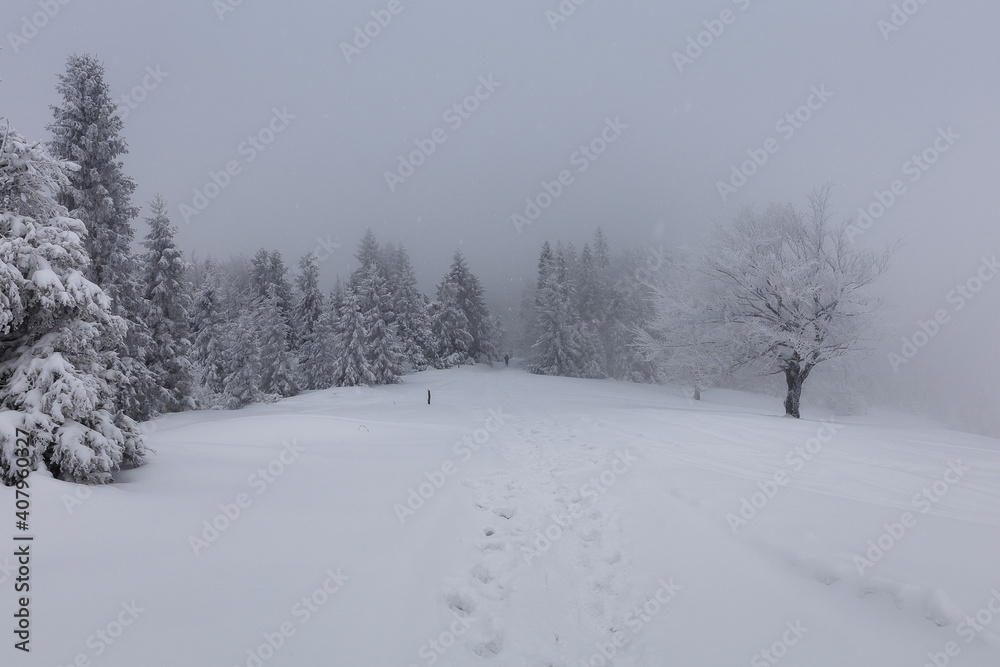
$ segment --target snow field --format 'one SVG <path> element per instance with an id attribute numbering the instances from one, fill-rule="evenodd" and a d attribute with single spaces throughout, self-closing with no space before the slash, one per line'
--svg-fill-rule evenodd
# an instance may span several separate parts
<path id="1" fill-rule="evenodd" d="M 145 424 L 156 455 L 148 466 L 119 473 L 117 484 L 86 490 L 37 474 L 32 476 L 35 541 L 33 581 L 34 649 L 27 664 L 66 666 L 179 664 L 253 667 L 318 664 L 397 665 L 524 665 L 560 667 L 679 664 L 924 666 L 994 664 L 998 658 L 1000 461 L 995 440 L 937 429 L 905 417 L 840 418 L 807 411 L 802 421 L 780 417 L 780 400 L 716 390 L 694 403 L 668 388 L 612 382 L 532 376 L 514 368 L 465 368 L 408 375 L 400 386 L 320 391 L 244 410 L 181 413 Z M 734 532 L 729 515 L 739 515 L 744 499 L 756 513 Z M 139 610 L 128 626 L 119 618 L 126 606 Z M 4 489 L 1 502 L 12 507 L 13 494 Z"/>

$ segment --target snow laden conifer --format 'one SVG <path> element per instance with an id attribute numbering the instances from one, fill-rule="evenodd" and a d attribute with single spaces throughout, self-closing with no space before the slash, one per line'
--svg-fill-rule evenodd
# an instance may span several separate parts
<path id="1" fill-rule="evenodd" d="M 577 377 L 594 377 L 600 372 L 596 349 L 590 343 L 587 329 L 576 313 L 573 285 L 568 273 L 565 249 L 558 248 L 554 254 L 544 247 L 539 265 L 539 276 L 535 307 L 535 327 L 538 337 L 532 348 L 532 354 L 528 367 L 531 372 L 538 374 Z"/>
<path id="2" fill-rule="evenodd" d="M 390 269 L 389 287 L 394 320 L 401 347 L 401 352 L 404 363 L 414 370 L 424 370 L 433 362 L 435 344 L 428 315 L 428 300 L 418 289 L 416 277 L 405 248 L 401 246 L 394 249 L 387 259 Z"/>
<path id="3" fill-rule="evenodd" d="M 394 322 L 395 315 L 392 309 L 391 299 L 386 282 L 376 263 L 369 266 L 363 286 L 361 308 L 367 337 L 365 351 L 374 380 L 374 384 L 393 384 L 398 382 L 403 372 L 401 360 L 401 349 Z"/>
<path id="4" fill-rule="evenodd" d="M 91 484 L 111 483 L 113 471 L 123 464 L 141 465 L 147 454 L 136 422 L 115 408 L 116 392 L 126 382 L 115 362 L 127 328 L 124 321 L 113 314 L 109 297 L 87 276 L 86 227 L 82 221 L 72 217 L 56 198 L 70 183 L 65 171 L 76 167 L 54 160 L 36 143 L 29 143 L 0 118 L 0 376 L 0 478 L 6 485 L 14 482 L 13 457 L 19 428 L 28 433 L 28 458 L 31 469 L 46 468 L 57 478 Z"/>
<path id="5" fill-rule="evenodd" d="M 90 259 L 85 275 L 111 298 L 113 313 L 126 320 L 128 325 L 127 335 L 118 353 L 120 372 L 128 382 L 118 393 L 118 405 L 132 417 L 142 419 L 149 417 L 154 411 L 157 393 L 156 380 L 143 361 L 152 345 L 152 338 L 142 318 L 145 308 L 141 301 L 138 261 L 130 248 L 135 234 L 131 223 L 139 211 L 130 201 L 136 185 L 125 173 L 121 159 L 129 151 L 122 135 L 123 123 L 115 111 L 116 106 L 104 77 L 104 66 L 91 55 L 73 55 L 68 58 L 66 72 L 58 77 L 57 91 L 62 98 L 60 105 L 52 107 L 53 121 L 48 127 L 53 136 L 48 146 L 56 158 L 76 164 L 80 168 L 70 171 L 59 193 L 59 200 L 73 216 L 83 221 L 88 232 L 84 239 L 85 249 Z"/>
<path id="6" fill-rule="evenodd" d="M 214 405 L 225 390 L 225 379 L 228 374 L 226 365 L 227 353 L 225 346 L 226 323 L 222 309 L 219 275 L 214 261 L 210 259 L 205 262 L 204 276 L 194 298 L 191 319 L 191 328 L 194 338 L 192 354 L 201 386 L 207 390 L 206 404 Z"/>
<path id="7" fill-rule="evenodd" d="M 144 363 L 152 373 L 160 393 L 153 407 L 159 411 L 179 411 L 193 407 L 191 400 L 192 390 L 192 370 L 189 355 L 190 347 L 188 321 L 191 300 L 186 274 L 188 268 L 174 242 L 175 229 L 170 223 L 164 200 L 158 195 L 150 204 L 151 216 L 145 219 L 150 229 L 143 242 L 147 251 L 143 258 L 143 295 L 146 308 L 145 321 L 151 339 Z"/>
<path id="8" fill-rule="evenodd" d="M 491 325 L 491 317 L 485 303 L 485 293 L 478 278 L 470 271 L 460 250 L 455 252 L 450 269 L 444 277 L 438 289 L 439 302 L 442 286 L 451 284 L 454 288 L 453 300 L 468 322 L 468 332 L 473 336 L 468 353 L 468 360 L 474 363 L 479 362 L 491 363 L 498 357 Z"/>
<path id="9" fill-rule="evenodd" d="M 337 347 L 340 352 L 334 368 L 334 385 L 339 386 L 373 385 L 377 382 L 366 353 L 367 349 L 368 333 L 358 296 L 349 285 L 345 292 L 339 315 L 339 328 L 337 338 Z"/>
<path id="10" fill-rule="evenodd" d="M 295 338 L 298 350 L 299 385 L 306 389 L 316 389 L 323 388 L 323 370 L 315 367 L 318 361 L 317 354 L 322 347 L 316 343 L 321 339 L 320 321 L 324 313 L 324 302 L 323 295 L 319 288 L 319 270 L 315 254 L 309 253 L 300 258 L 299 273 L 296 278 L 297 298 L 293 312 L 293 320 L 295 328 Z"/>
<path id="11" fill-rule="evenodd" d="M 431 307 L 432 332 L 437 346 L 435 353 L 435 364 L 437 368 L 449 368 L 466 363 L 472 363 L 471 351 L 474 340 L 470 330 L 469 322 L 458 301 L 459 289 L 457 285 L 446 280 L 438 287 L 437 300 Z"/>
<path id="12" fill-rule="evenodd" d="M 288 343 L 294 347 L 295 343 L 295 329 L 293 323 L 293 315 L 294 301 L 291 284 L 288 278 L 288 272 L 281 255 L 277 250 L 269 252 L 262 247 L 251 261 L 252 265 L 250 279 L 251 292 L 250 297 L 258 302 L 266 297 L 273 285 L 282 319 L 287 327 L 288 337 Z"/>
<path id="13" fill-rule="evenodd" d="M 264 400 L 265 396 L 260 386 L 261 380 L 261 348 L 256 320 L 258 313 L 253 310 L 246 310 L 225 327 L 225 349 L 227 353 L 225 366 L 228 372 L 223 382 L 226 408 L 235 409 L 240 408 L 252 403 Z"/>
<path id="14" fill-rule="evenodd" d="M 287 345 L 290 337 L 289 327 L 281 310 L 278 286 L 272 283 L 268 287 L 268 292 L 259 302 L 257 309 L 257 321 L 260 352 L 259 364 L 260 370 L 259 388 L 263 393 L 276 397 L 294 396 L 298 392 L 295 380 L 296 370 L 295 358 Z"/>
<path id="15" fill-rule="evenodd" d="M 334 385 L 337 360 L 340 353 L 337 336 L 339 320 L 337 303 L 331 294 L 317 321 L 312 334 L 302 345 L 300 352 L 300 376 L 308 389 L 325 389 Z"/>

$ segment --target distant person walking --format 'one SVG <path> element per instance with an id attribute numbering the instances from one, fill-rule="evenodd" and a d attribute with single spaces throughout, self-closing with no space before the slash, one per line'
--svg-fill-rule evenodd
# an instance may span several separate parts
<path id="1" fill-rule="evenodd" d="M 505 367 L 509 367 L 509 362 L 510 358 L 509 354 L 505 354 L 504 360 L 505 362 Z"/>

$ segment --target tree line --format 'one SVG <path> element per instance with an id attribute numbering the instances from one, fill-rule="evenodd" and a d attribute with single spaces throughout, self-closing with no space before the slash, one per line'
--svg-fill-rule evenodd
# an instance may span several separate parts
<path id="1" fill-rule="evenodd" d="M 191 265 L 177 246 L 165 201 L 158 195 L 150 202 L 142 253 L 133 251 L 138 208 L 130 202 L 137 184 L 125 173 L 122 158 L 129 151 L 101 63 L 91 55 L 73 55 L 57 82 L 61 103 L 52 107 L 49 142 L 29 141 L 0 117 L 0 466 L 0 480 L 13 484 L 16 467 L 45 468 L 56 478 L 91 484 L 109 483 L 119 467 L 141 465 L 149 454 L 138 423 L 161 413 L 206 407 L 233 408 L 325 387 L 395 383 L 408 371 L 494 361 L 498 355 L 495 338 L 501 327 L 486 308 L 484 288 L 457 251 L 432 300 L 421 294 L 405 248 L 389 244 L 381 246 L 369 230 L 357 250 L 358 268 L 328 296 L 320 292 L 316 257 L 310 253 L 301 258 L 293 284 L 280 253 L 261 249 L 249 262 L 240 257 Z M 17 446 L 17 428 L 31 433 L 27 453 Z"/>
<path id="2" fill-rule="evenodd" d="M 0 119 L 0 480 L 12 484 L 16 459 L 49 471 L 59 479 L 106 484 L 119 467 L 141 465 L 149 454 L 137 423 L 158 414 L 194 408 L 234 408 L 333 386 L 393 384 L 408 372 L 493 361 L 502 355 L 503 324 L 489 313 L 482 284 L 458 251 L 431 298 L 421 293 L 406 250 L 366 232 L 356 251 L 357 267 L 327 295 L 320 290 L 316 255 L 307 252 L 292 275 L 279 252 L 262 248 L 253 256 L 188 263 L 176 245 L 165 201 L 157 195 L 150 204 L 142 252 L 133 252 L 136 184 L 122 168 L 127 146 L 101 63 L 90 55 L 71 56 L 57 82 L 61 103 L 54 107 L 48 144 L 30 141 Z M 538 374 L 684 384 L 699 398 L 702 389 L 727 383 L 739 372 L 782 375 L 786 383 L 785 413 L 798 418 L 803 384 L 818 365 L 859 350 L 875 337 L 881 303 L 868 289 L 886 271 L 893 249 L 877 252 L 853 247 L 848 223 L 832 223 L 828 188 L 813 193 L 804 212 L 791 205 L 773 205 L 762 212 L 746 209 L 729 225 L 720 225 L 708 249 L 698 254 L 675 251 L 651 274 L 641 252 L 612 253 L 601 229 L 578 252 L 572 243 L 542 244 L 536 279 L 522 296 L 520 349 L 526 353 L 528 370 Z M 31 433 L 29 452 L 17 451 L 17 428 Z"/>

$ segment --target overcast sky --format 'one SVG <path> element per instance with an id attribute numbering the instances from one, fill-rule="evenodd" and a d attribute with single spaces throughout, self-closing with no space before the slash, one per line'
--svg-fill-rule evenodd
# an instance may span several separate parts
<path id="1" fill-rule="evenodd" d="M 1000 119 L 1000 3 L 990 0 L 960 2 L 849 0 L 833 3 L 749 0 L 671 3 L 630 0 L 571 0 L 307 2 L 303 0 L 182 0 L 144 4 L 122 0 L 53 0 L 45 17 L 46 1 L 4 0 L 0 13 L 0 113 L 28 137 L 45 138 L 57 76 L 71 53 L 93 53 L 105 62 L 109 84 L 126 111 L 127 169 L 139 184 L 136 202 L 144 204 L 158 191 L 168 200 L 181 247 L 202 256 L 253 253 L 260 245 L 281 250 L 289 265 L 317 245 L 339 243 L 321 267 L 327 280 L 351 270 L 353 246 L 368 225 L 383 239 L 406 243 L 426 291 L 438 280 L 458 246 L 496 299 L 531 280 L 539 244 L 545 239 L 584 240 L 601 224 L 615 248 L 697 245 L 742 205 L 803 200 L 811 188 L 831 183 L 838 217 L 851 217 L 899 180 L 894 203 L 856 242 L 874 247 L 905 239 L 883 288 L 896 309 L 886 351 L 916 331 L 916 321 L 944 308 L 955 317 L 901 374 L 952 364 L 997 392 L 1000 277 L 958 312 L 947 293 L 976 274 L 982 257 L 998 252 Z M 718 188 L 751 154 L 768 160 L 724 199 Z M 558 197 L 519 231 L 510 218 L 544 193 L 543 180 Z M 406 179 L 386 181 L 419 141 L 435 150 Z M 224 189 L 209 184 L 228 164 L 234 173 Z M 933 164 L 912 162 L 926 151 Z M 888 366 L 884 352 L 874 362 Z"/>

